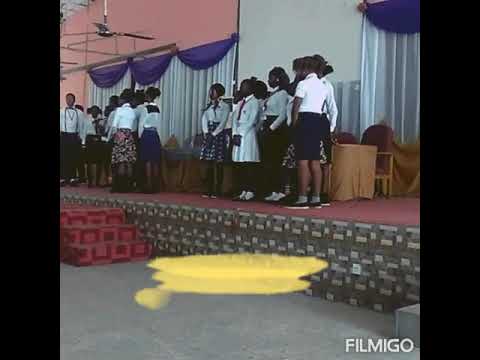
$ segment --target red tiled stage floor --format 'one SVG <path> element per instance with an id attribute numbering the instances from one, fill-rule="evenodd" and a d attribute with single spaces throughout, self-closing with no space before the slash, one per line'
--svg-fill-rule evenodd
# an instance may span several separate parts
<path id="1" fill-rule="evenodd" d="M 223 209 L 235 209 L 243 211 L 253 211 L 259 213 L 317 218 L 342 221 L 352 221 L 378 224 L 420 226 L 420 198 L 396 198 L 388 199 L 360 200 L 341 202 L 333 202 L 331 206 L 320 209 L 296 210 L 286 209 L 278 206 L 257 202 L 248 203 L 234 202 L 228 199 L 204 199 L 199 194 L 183 193 L 162 193 L 153 195 L 141 194 L 111 194 L 107 189 L 89 189 L 85 187 L 62 188 L 60 192 L 73 193 L 92 196 L 121 198 L 136 201 L 155 201 L 165 204 L 187 205 L 197 207 Z"/>

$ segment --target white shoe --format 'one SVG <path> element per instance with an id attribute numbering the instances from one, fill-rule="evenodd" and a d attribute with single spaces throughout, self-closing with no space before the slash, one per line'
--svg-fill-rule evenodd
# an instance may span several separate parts
<path id="1" fill-rule="evenodd" d="M 253 192 L 248 191 L 248 193 L 247 191 L 243 199 L 244 201 L 248 201 L 252 200 L 255 196 Z"/>
<path id="2" fill-rule="evenodd" d="M 277 202 L 281 200 L 286 197 L 286 195 L 282 193 L 276 193 L 276 195 L 273 199 L 272 201 Z"/>
<path id="3" fill-rule="evenodd" d="M 245 200 L 245 197 L 247 193 L 246 191 L 242 191 L 242 192 L 239 197 L 240 200 Z"/>
<path id="4" fill-rule="evenodd" d="M 265 201 L 276 201 L 274 200 L 278 194 L 276 192 L 272 192 L 268 197 L 264 198 Z"/>

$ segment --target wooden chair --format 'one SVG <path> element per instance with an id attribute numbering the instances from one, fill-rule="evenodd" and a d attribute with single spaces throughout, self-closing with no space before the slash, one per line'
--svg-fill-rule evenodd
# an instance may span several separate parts
<path id="1" fill-rule="evenodd" d="M 363 134 L 361 144 L 377 146 L 378 151 L 377 154 L 375 182 L 380 184 L 382 193 L 387 197 L 392 196 L 393 180 L 393 140 L 394 138 L 393 131 L 388 125 L 379 124 L 368 127 Z"/>

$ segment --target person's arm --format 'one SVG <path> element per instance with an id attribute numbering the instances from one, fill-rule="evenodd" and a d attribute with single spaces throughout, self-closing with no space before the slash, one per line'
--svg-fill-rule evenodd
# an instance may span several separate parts
<path id="1" fill-rule="evenodd" d="M 206 136 L 208 133 L 208 122 L 207 113 L 208 109 L 203 112 L 201 120 L 202 126 L 202 131 L 204 136 Z"/>
<path id="2" fill-rule="evenodd" d="M 279 111 L 279 115 L 275 121 L 270 125 L 270 131 L 274 131 L 280 127 L 287 119 L 288 115 L 287 116 L 287 111 L 288 101 L 289 103 L 288 95 L 286 91 L 282 91 L 276 95 L 278 98 L 278 102 L 280 107 Z"/>
<path id="3" fill-rule="evenodd" d="M 79 110 L 77 119 L 78 123 L 78 134 L 81 140 L 82 145 L 85 145 L 86 133 L 87 128 L 86 123 L 88 120 L 84 113 L 80 111 Z"/>
<path id="4" fill-rule="evenodd" d="M 295 94 L 292 111 L 292 122 L 293 126 L 296 126 L 298 121 L 298 116 L 300 107 L 304 97 L 306 96 L 306 91 L 304 83 L 304 81 L 302 81 L 298 83 L 298 85 Z"/>
<path id="5" fill-rule="evenodd" d="M 138 137 L 141 138 L 144 128 L 146 118 L 148 114 L 148 111 L 146 107 L 141 107 L 143 108 L 139 109 L 138 126 Z"/>
<path id="6" fill-rule="evenodd" d="M 329 82 L 329 92 L 326 99 L 327 113 L 328 113 L 331 126 L 331 130 L 332 134 L 335 131 L 338 114 L 338 110 L 334 95 L 334 91 L 333 87 Z"/>
<path id="7" fill-rule="evenodd" d="M 229 108 L 228 104 L 224 103 L 221 103 L 221 104 L 217 110 L 217 113 L 219 117 L 220 122 L 216 129 L 214 130 L 212 136 L 216 136 L 222 132 L 225 128 L 228 120 L 229 118 Z"/>

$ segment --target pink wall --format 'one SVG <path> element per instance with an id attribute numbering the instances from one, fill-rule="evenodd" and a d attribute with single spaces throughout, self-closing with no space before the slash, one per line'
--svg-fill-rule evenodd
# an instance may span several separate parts
<path id="1" fill-rule="evenodd" d="M 180 49 L 184 49 L 226 38 L 236 31 L 237 17 L 237 0 L 108 0 L 108 22 L 112 31 L 129 32 L 141 31 L 156 38 L 152 41 L 140 40 L 135 41 L 130 38 L 119 38 L 117 46 L 121 54 L 152 48 L 175 42 Z M 91 22 L 103 22 L 103 0 L 96 0 L 89 8 L 79 11 L 65 22 L 62 33 L 75 33 L 96 30 Z M 88 97 L 88 85 L 90 80 L 85 72 L 66 75 L 67 79 L 60 83 L 60 101 L 63 106 L 65 94 L 69 92 L 76 93 L 78 104 L 86 104 Z M 78 53 L 61 49 L 61 60 L 77 62 L 81 65 L 109 59 L 115 55 L 107 56 L 89 53 Z M 90 43 L 88 49 L 114 53 L 116 49 L 114 38 Z M 64 46 L 74 42 L 86 40 L 86 36 L 62 36 L 60 45 Z M 90 35 L 88 40 L 99 39 L 97 35 Z M 64 65 L 65 70 L 72 65 Z"/>

